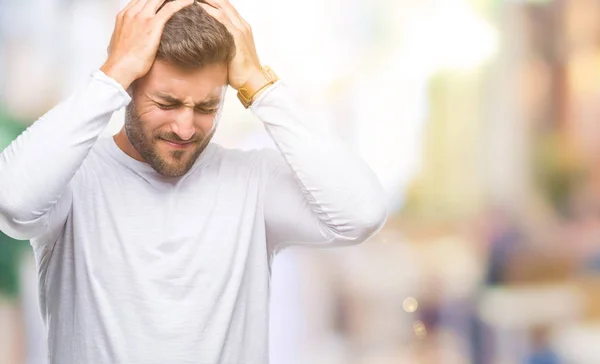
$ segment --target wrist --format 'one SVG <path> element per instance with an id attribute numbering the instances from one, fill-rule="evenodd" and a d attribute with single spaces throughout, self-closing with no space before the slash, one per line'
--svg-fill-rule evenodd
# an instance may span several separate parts
<path id="1" fill-rule="evenodd" d="M 251 105 L 255 103 L 255 101 L 259 99 L 261 95 L 269 90 L 274 84 L 275 83 L 270 83 L 258 91 L 252 98 L 252 103 Z"/>
<path id="2" fill-rule="evenodd" d="M 279 79 L 272 69 L 266 66 L 259 70 L 248 79 L 238 90 L 238 98 L 242 103 L 245 108 L 247 108 L 263 93 Z"/>
<path id="3" fill-rule="evenodd" d="M 100 69 L 104 74 L 113 79 L 120 84 L 126 91 L 136 78 L 133 76 L 131 76 L 131 72 L 128 72 L 125 68 L 114 63 L 108 60 Z"/>

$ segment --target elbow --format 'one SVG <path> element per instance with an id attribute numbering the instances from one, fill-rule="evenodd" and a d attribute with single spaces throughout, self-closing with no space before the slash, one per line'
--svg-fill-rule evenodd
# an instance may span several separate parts
<path id="1" fill-rule="evenodd" d="M 374 174 L 371 174 L 371 181 L 365 182 L 357 195 L 361 196 L 354 206 L 352 215 L 354 228 L 351 234 L 353 244 L 359 244 L 368 240 L 379 232 L 384 226 L 387 221 L 388 215 L 388 205 L 387 196 L 382 186 Z"/>
<path id="2" fill-rule="evenodd" d="M 14 208 L 0 193 L 0 231 L 12 238 L 18 240 L 28 240 L 35 236 L 35 227 L 39 225 L 37 219 L 32 219 L 31 213 L 22 209 Z"/>
<path id="3" fill-rule="evenodd" d="M 10 217 L 0 213 L 0 231 L 6 235 L 16 240 L 29 240 L 37 236 L 38 225 L 34 222 L 23 222 L 13 217 Z"/>
<path id="4" fill-rule="evenodd" d="M 335 229 L 336 241 L 344 242 L 340 245 L 346 246 L 355 245 L 365 242 L 378 233 L 382 229 L 386 222 L 388 217 L 388 211 L 387 206 L 382 200 L 377 203 L 371 202 L 355 208 L 351 218 L 344 224 Z"/>
<path id="5" fill-rule="evenodd" d="M 361 243 L 366 241 L 378 233 L 382 229 L 386 222 L 388 217 L 388 210 L 386 204 L 382 201 L 379 203 L 373 203 L 361 210 L 357 217 L 357 227 L 354 234 L 356 243 Z"/>

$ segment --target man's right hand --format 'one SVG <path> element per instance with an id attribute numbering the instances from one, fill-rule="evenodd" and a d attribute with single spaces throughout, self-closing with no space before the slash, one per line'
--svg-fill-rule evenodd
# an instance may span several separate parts
<path id="1" fill-rule="evenodd" d="M 133 0 L 118 14 L 108 50 L 109 55 L 107 60 L 101 69 L 106 75 L 116 80 L 126 89 L 137 79 L 144 76 L 150 70 L 155 59 L 164 27 L 167 21 L 179 10 L 194 3 L 194 0 L 177 0 L 169 2 L 157 12 L 165 0 Z"/>

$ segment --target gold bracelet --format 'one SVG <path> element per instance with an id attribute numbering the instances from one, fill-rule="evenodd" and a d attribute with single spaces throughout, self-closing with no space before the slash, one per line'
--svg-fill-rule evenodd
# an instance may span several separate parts
<path id="1" fill-rule="evenodd" d="M 250 107 L 254 101 L 254 97 L 262 90 L 268 86 L 273 84 L 280 79 L 278 77 L 274 72 L 269 66 L 263 66 L 260 71 L 255 74 L 245 83 L 239 89 L 237 94 L 238 98 L 244 106 L 246 108 Z"/>

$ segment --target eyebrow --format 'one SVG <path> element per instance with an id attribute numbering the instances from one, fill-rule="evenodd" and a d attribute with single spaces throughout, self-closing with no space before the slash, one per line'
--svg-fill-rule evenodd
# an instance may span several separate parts
<path id="1" fill-rule="evenodd" d="M 195 103 L 195 107 L 214 107 L 219 105 L 221 101 L 220 97 L 209 96 L 207 99 L 198 103 Z M 153 96 L 157 97 L 164 101 L 168 103 L 177 104 L 183 104 L 183 101 L 169 94 L 161 92 L 156 92 Z"/>

